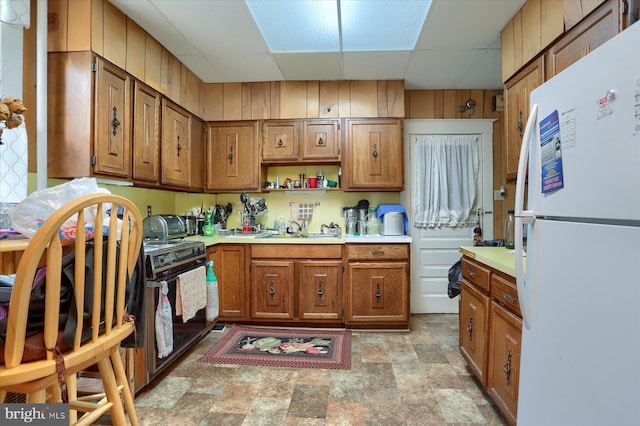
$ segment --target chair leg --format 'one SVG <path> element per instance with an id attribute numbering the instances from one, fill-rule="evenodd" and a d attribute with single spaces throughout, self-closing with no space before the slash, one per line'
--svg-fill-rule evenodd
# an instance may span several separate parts
<path id="1" fill-rule="evenodd" d="M 103 358 L 98 362 L 98 366 L 106 395 L 109 402 L 114 403 L 110 410 L 110 414 L 114 425 L 119 426 L 126 426 L 126 421 L 124 411 L 120 397 L 118 387 L 111 362 L 109 358 Z"/>
<path id="2" fill-rule="evenodd" d="M 110 356 L 113 366 L 118 383 L 122 386 L 122 393 L 129 420 L 132 426 L 138 426 L 138 421 L 131 389 L 130 384 L 125 371 L 119 351 L 117 350 L 110 352 Z"/>
<path id="3" fill-rule="evenodd" d="M 77 374 L 72 374 L 67 377 L 67 389 L 68 397 L 69 401 L 73 401 L 77 399 Z M 77 422 L 78 414 L 77 410 L 69 409 L 69 424 L 73 424 Z"/>
<path id="4" fill-rule="evenodd" d="M 42 388 L 38 390 L 27 395 L 27 402 L 30 403 L 46 403 L 46 388 Z"/>
<path id="5" fill-rule="evenodd" d="M 0 391 L 0 403 L 4 403 L 6 398 L 7 392 L 8 391 Z"/>

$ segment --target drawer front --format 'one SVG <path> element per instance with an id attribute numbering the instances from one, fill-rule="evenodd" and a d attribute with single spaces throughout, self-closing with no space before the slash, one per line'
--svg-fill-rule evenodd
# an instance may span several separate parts
<path id="1" fill-rule="evenodd" d="M 522 318 L 518 297 L 517 289 L 515 284 L 498 275 L 494 274 L 491 278 L 491 297 L 508 309 Z"/>
<path id="2" fill-rule="evenodd" d="M 353 244 L 347 246 L 347 250 L 348 260 L 367 260 L 394 259 L 405 260 L 409 258 L 409 244 L 380 244 L 376 245 L 366 244 Z"/>
<path id="3" fill-rule="evenodd" d="M 342 259 L 342 245 L 318 244 L 253 244 L 251 247 L 251 258 L 286 259 L 302 258 L 305 259 Z"/>
<path id="4" fill-rule="evenodd" d="M 478 263 L 468 258 L 464 257 L 462 261 L 462 273 L 464 278 L 471 282 L 485 291 L 489 293 L 490 270 Z"/>

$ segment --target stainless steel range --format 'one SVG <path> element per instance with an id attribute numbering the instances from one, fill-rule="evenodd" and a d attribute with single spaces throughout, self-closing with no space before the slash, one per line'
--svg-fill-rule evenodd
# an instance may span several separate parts
<path id="1" fill-rule="evenodd" d="M 146 373 L 144 378 L 136 374 L 135 389 L 139 390 L 147 384 L 174 361 L 193 344 L 207 333 L 214 323 L 206 321 L 205 308 L 198 311 L 196 315 L 185 323 L 181 316 L 175 316 L 176 296 L 176 285 L 178 277 L 182 274 L 206 264 L 206 249 L 203 242 L 182 239 L 180 232 L 185 230 L 175 225 L 178 221 L 171 219 L 178 216 L 169 216 L 169 226 L 155 226 L 166 221 L 165 217 L 158 218 L 151 216 L 144 220 L 153 222 L 155 227 L 143 226 L 144 234 L 143 248 L 145 256 L 147 287 L 146 301 L 145 352 Z M 168 288 L 168 298 L 172 308 L 173 338 L 173 350 L 167 357 L 159 358 L 156 340 L 155 316 L 161 288 L 166 281 Z M 160 234 L 155 233 L 154 229 L 161 229 Z M 180 238 L 172 238 L 179 234 Z"/>

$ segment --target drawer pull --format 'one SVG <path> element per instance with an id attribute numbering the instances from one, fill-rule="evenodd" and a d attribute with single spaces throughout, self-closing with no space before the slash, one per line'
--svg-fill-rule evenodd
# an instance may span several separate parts
<path id="1" fill-rule="evenodd" d="M 375 249 L 371 251 L 372 255 L 384 255 L 385 253 L 385 251 L 380 249 Z"/>
<path id="2" fill-rule="evenodd" d="M 320 279 L 320 281 L 318 281 L 318 287 L 317 294 L 321 300 L 322 300 L 324 292 L 323 289 L 323 283 Z"/>
<path id="3" fill-rule="evenodd" d="M 382 295 L 380 287 L 380 283 L 376 283 L 376 287 L 375 298 L 379 300 Z"/>
<path id="4" fill-rule="evenodd" d="M 507 362 L 503 367 L 503 371 L 505 372 L 506 376 L 506 385 L 510 385 L 511 364 L 512 351 L 508 349 L 508 357 Z"/>
<path id="5" fill-rule="evenodd" d="M 275 298 L 275 285 L 273 280 L 271 280 L 270 283 L 269 293 L 272 300 L 276 299 Z"/>
<path id="6" fill-rule="evenodd" d="M 121 123 L 118 119 L 117 116 L 117 107 L 114 106 L 113 109 L 112 129 L 112 131 L 113 136 L 116 136 L 118 127 L 119 125 L 120 127 Z"/>
<path id="7" fill-rule="evenodd" d="M 471 277 L 475 277 L 476 273 L 474 270 L 469 269 L 468 272 Z"/>
<path id="8" fill-rule="evenodd" d="M 467 331 L 469 335 L 469 341 L 472 341 L 473 323 L 473 315 L 471 314 L 469 314 L 469 322 L 466 328 Z"/>
<path id="9" fill-rule="evenodd" d="M 502 296 L 506 299 L 512 303 L 514 303 L 516 302 L 516 298 L 512 296 L 511 295 L 504 292 L 502 292 Z"/>

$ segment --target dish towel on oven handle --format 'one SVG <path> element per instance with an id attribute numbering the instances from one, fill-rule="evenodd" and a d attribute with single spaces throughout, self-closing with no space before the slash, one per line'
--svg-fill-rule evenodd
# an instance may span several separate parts
<path id="1" fill-rule="evenodd" d="M 159 294 L 159 298 L 155 315 L 155 323 L 156 341 L 158 354 L 158 358 L 163 358 L 169 355 L 173 350 L 173 334 L 172 309 L 167 295 L 168 293 L 168 285 L 166 281 L 162 281 Z"/>
<path id="2" fill-rule="evenodd" d="M 206 281 L 206 269 L 203 265 L 199 267 L 178 275 L 176 282 L 176 315 L 181 315 L 184 323 L 194 317 L 198 310 L 206 307 L 207 296 Z"/>

